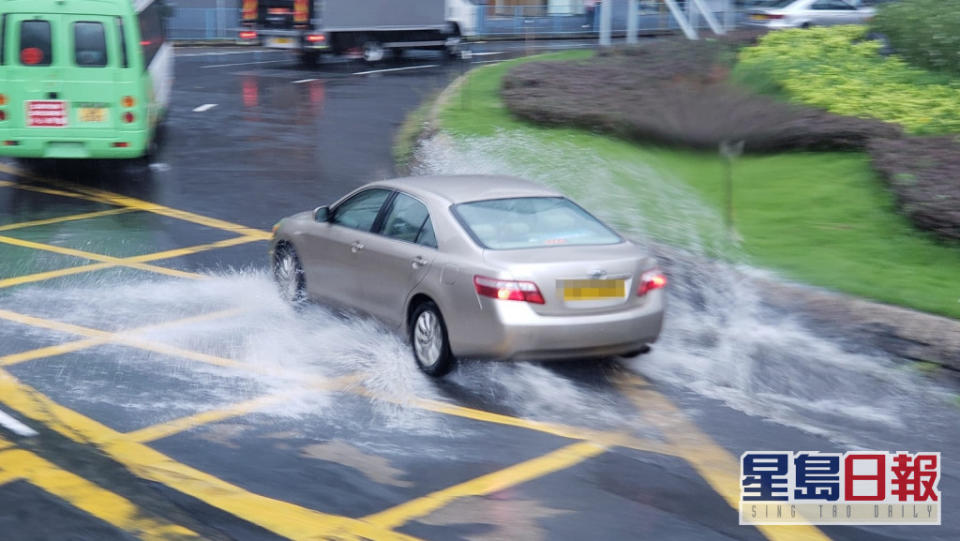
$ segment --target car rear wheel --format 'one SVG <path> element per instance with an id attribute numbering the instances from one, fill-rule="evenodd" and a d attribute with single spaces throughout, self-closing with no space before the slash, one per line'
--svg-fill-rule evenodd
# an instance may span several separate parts
<path id="1" fill-rule="evenodd" d="M 453 365 L 454 359 L 449 346 L 449 342 L 445 324 L 438 308 L 433 302 L 425 301 L 418 305 L 414 311 L 411 319 L 410 334 L 410 340 L 415 360 L 420 369 L 425 373 L 433 377 L 440 377 L 449 372 Z"/>
<path id="2" fill-rule="evenodd" d="M 277 250 L 274 263 L 274 277 L 284 300 L 294 305 L 302 304 L 305 299 L 305 286 L 302 267 L 294 247 L 285 246 Z"/>

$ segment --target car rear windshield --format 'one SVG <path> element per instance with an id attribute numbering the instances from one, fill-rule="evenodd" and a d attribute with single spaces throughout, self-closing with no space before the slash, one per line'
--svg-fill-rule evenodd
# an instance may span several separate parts
<path id="1" fill-rule="evenodd" d="M 107 65 L 107 56 L 106 41 L 104 25 L 98 22 L 75 22 L 74 27 L 75 49 L 75 61 L 77 66 L 84 67 L 103 67 Z"/>
<path id="2" fill-rule="evenodd" d="M 484 248 L 499 250 L 578 245 L 604 245 L 622 242 L 622 238 L 572 201 L 561 197 L 526 197 L 518 198 L 487 200 L 458 204 L 453 207 L 454 213 L 475 240 Z"/>
<path id="3" fill-rule="evenodd" d="M 29 66 L 50 66 L 52 61 L 51 25 L 48 21 L 40 20 L 21 21 L 20 34 L 20 56 L 21 64 Z"/>

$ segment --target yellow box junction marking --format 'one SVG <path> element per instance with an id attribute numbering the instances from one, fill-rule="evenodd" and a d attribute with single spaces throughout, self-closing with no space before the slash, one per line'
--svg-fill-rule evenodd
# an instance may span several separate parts
<path id="1" fill-rule="evenodd" d="M 38 220 L 8 224 L 0 226 L 0 231 L 5 231 L 47 225 L 72 221 L 76 221 L 128 213 L 135 212 L 137 209 L 127 208 L 117 208 L 107 210 L 91 212 Z"/>
<path id="2" fill-rule="evenodd" d="M 107 490 L 57 466 L 31 452 L 13 447 L 0 436 L 0 482 L 21 479 L 41 489 L 66 501 L 75 507 L 113 526 L 144 540 L 169 541 L 175 540 L 202 539 L 199 535 L 184 527 L 169 522 L 162 518 L 145 515 L 144 511 L 125 498 Z"/>
<path id="3" fill-rule="evenodd" d="M 294 539 L 322 539 L 341 536 L 389 540 L 409 540 L 413 538 L 356 519 L 324 513 L 250 492 L 206 473 L 178 462 L 143 444 L 125 439 L 123 435 L 79 413 L 64 407 L 19 381 L 4 370 L 0 370 L 0 399 L 11 408 L 75 441 L 93 444 L 113 459 L 129 468 L 134 475 L 165 485 L 280 535 Z"/>
<path id="4" fill-rule="evenodd" d="M 739 460 L 702 431 L 665 397 L 654 390 L 644 378 L 634 375 L 621 375 L 615 383 L 627 397 L 631 399 L 647 420 L 662 431 L 673 449 L 673 454 L 687 461 L 710 486 L 734 509 L 739 509 L 740 493 Z M 756 525 L 762 534 L 772 541 L 820 541 L 831 539 L 815 526 L 780 526 Z M 732 514 L 732 522 L 737 518 Z"/>
<path id="5" fill-rule="evenodd" d="M 472 496 L 480 496 L 494 493 L 573 466 L 606 451 L 606 447 L 590 442 L 578 442 L 538 457 L 407 502 L 378 513 L 363 518 L 362 520 L 383 528 L 397 528 L 412 520 L 425 516 L 447 505 L 455 499 Z"/>

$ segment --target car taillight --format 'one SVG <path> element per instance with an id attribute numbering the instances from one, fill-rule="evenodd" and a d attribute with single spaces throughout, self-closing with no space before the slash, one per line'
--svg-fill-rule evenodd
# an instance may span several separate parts
<path id="1" fill-rule="evenodd" d="M 654 270 L 644 272 L 641 276 L 637 292 L 637 296 L 642 296 L 654 290 L 664 288 L 667 283 L 667 277 L 659 270 Z"/>
<path id="2" fill-rule="evenodd" d="M 532 282 L 505 280 L 476 275 L 474 281 L 476 292 L 480 295 L 500 300 L 510 300 L 527 302 L 537 304 L 545 304 L 545 300 L 536 284 Z"/>
<path id="3" fill-rule="evenodd" d="M 123 120 L 124 122 L 129 124 L 134 122 L 135 118 L 134 114 L 130 112 L 126 112 L 123 116 Z"/>
<path id="4" fill-rule="evenodd" d="M 257 32 L 255 31 L 241 31 L 239 34 L 240 39 L 249 40 L 256 39 L 257 37 Z"/>
<path id="5" fill-rule="evenodd" d="M 312 43 L 323 42 L 326 40 L 325 35 L 321 34 L 311 34 L 306 36 L 306 41 Z"/>
<path id="6" fill-rule="evenodd" d="M 785 16 L 782 14 L 768 14 L 767 13 L 766 18 L 772 20 L 776 20 L 783 19 Z"/>

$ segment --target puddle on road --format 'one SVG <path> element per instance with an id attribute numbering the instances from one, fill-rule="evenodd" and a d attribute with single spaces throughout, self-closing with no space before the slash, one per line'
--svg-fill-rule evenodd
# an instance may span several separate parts
<path id="1" fill-rule="evenodd" d="M 668 180 L 647 164 L 606 161 L 603 157 L 583 154 L 577 147 L 543 143 L 520 134 L 505 131 L 496 136 L 457 141 L 441 136 L 425 143 L 419 151 L 419 174 L 505 174 L 523 177 L 558 188 L 631 237 L 658 252 L 671 280 L 669 309 L 663 335 L 652 353 L 630 362 L 633 369 L 646 376 L 721 401 L 738 410 L 831 438 L 836 444 L 888 447 L 890 433 L 902 433 L 906 446 L 917 446 L 913 436 L 921 433 L 935 443 L 956 438 L 945 428 L 954 425 L 958 414 L 951 391 L 940 388 L 908 366 L 862 346 L 857 351 L 822 338 L 789 315 L 763 306 L 757 292 L 747 284 L 746 276 L 770 275 L 741 263 L 745 260 L 724 232 L 721 217 L 681 183 Z M 567 392 L 564 383 L 544 382 L 544 401 L 534 392 L 529 408 L 549 407 L 551 392 L 558 400 Z M 524 393 L 537 390 L 538 367 L 530 367 L 521 378 L 530 383 Z M 626 182 L 646 185 L 643 201 L 624 188 Z"/>

